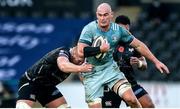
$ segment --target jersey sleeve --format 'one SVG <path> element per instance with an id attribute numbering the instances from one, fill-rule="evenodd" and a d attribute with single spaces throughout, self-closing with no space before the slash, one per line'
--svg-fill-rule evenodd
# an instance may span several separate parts
<path id="1" fill-rule="evenodd" d="M 125 43 L 129 43 L 127 44 L 131 43 L 134 38 L 134 36 L 126 29 L 122 27 L 120 27 L 121 41 Z"/>
<path id="2" fill-rule="evenodd" d="M 65 50 L 63 49 L 59 51 L 59 57 L 61 56 L 68 57 L 66 58 L 70 59 L 70 52 L 69 54 L 68 50 Z"/>
<path id="3" fill-rule="evenodd" d="M 88 25 L 84 27 L 81 33 L 79 40 L 80 43 L 84 43 L 88 45 L 92 45 L 92 39 L 93 35 L 91 31 L 91 30 Z"/>

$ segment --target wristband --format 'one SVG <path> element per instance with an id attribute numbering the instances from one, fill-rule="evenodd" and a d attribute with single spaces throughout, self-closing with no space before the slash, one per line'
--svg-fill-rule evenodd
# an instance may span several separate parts
<path id="1" fill-rule="evenodd" d="M 84 57 L 89 57 L 97 55 L 97 54 L 101 53 L 100 48 L 101 47 L 84 47 Z"/>
<path id="2" fill-rule="evenodd" d="M 139 60 L 138 68 L 141 68 L 143 64 L 141 60 Z"/>

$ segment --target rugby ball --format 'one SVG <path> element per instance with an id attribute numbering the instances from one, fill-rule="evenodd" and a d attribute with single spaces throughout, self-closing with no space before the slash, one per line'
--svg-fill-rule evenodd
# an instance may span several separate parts
<path id="1" fill-rule="evenodd" d="M 101 46 L 101 44 L 105 41 L 106 44 L 107 42 L 108 41 L 101 36 L 100 36 L 95 39 L 94 40 L 92 44 L 92 47 L 96 47 Z M 103 59 L 105 57 L 106 53 L 100 53 L 96 55 L 95 58 L 99 59 Z"/>

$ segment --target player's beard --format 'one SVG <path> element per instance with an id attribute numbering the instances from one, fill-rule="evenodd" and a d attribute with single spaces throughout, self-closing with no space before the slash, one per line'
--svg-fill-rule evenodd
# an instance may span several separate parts
<path id="1" fill-rule="evenodd" d="M 102 30 L 106 30 L 107 31 L 109 27 L 109 25 L 100 25 L 100 27 Z"/>
<path id="2" fill-rule="evenodd" d="M 104 25 L 106 26 L 102 26 L 100 27 L 104 29 L 108 28 L 108 25 Z"/>
<path id="3" fill-rule="evenodd" d="M 104 31 L 107 31 L 109 27 L 110 23 L 109 22 L 104 20 L 105 21 L 99 21 L 98 24 L 100 28 Z"/>

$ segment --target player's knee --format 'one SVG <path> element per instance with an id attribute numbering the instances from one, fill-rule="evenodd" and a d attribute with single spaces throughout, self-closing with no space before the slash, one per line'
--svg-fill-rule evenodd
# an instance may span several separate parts
<path id="1" fill-rule="evenodd" d="M 67 104 L 61 104 L 61 105 L 56 108 L 72 108 Z"/>
<path id="2" fill-rule="evenodd" d="M 136 97 L 134 97 L 136 96 L 131 94 L 133 94 L 131 90 L 131 86 L 130 83 L 129 83 L 125 81 L 126 82 L 124 82 L 119 85 L 118 84 L 118 88 L 117 85 L 115 89 L 117 90 L 114 90 L 118 95 L 126 101 L 126 103 L 132 107 L 141 107 L 141 106 Z"/>
<path id="3" fill-rule="evenodd" d="M 17 102 L 16 105 L 16 109 L 31 109 L 31 108 L 27 103 L 23 102 Z"/>
<path id="4" fill-rule="evenodd" d="M 146 95 L 144 95 L 138 99 L 140 103 L 141 103 L 143 108 L 155 108 L 155 106 L 152 100 L 147 93 Z"/>
<path id="5" fill-rule="evenodd" d="M 149 103 L 148 106 L 148 108 L 155 108 L 155 105 L 153 103 Z"/>
<path id="6" fill-rule="evenodd" d="M 97 98 L 93 100 L 89 102 L 88 101 L 88 106 L 91 107 L 99 107 L 100 104 L 101 106 L 102 99 L 101 98 Z"/>
<path id="7" fill-rule="evenodd" d="M 121 84 L 116 88 L 115 89 L 117 90 L 114 90 L 121 98 L 124 93 L 125 92 L 130 89 L 131 89 L 131 87 L 130 83 L 126 82 L 125 82 Z"/>
<path id="8" fill-rule="evenodd" d="M 132 92 L 132 90 L 128 90 L 123 96 L 123 98 L 128 105 L 133 108 L 138 108 L 142 107 L 142 106 L 136 97 Z"/>
<path id="9" fill-rule="evenodd" d="M 149 108 L 155 108 L 155 105 L 151 102 L 147 102 L 145 106 L 142 107 Z"/>
<path id="10" fill-rule="evenodd" d="M 138 100 L 134 97 L 128 97 L 130 98 L 126 98 L 126 100 L 125 100 L 128 105 L 133 106 L 139 104 Z"/>

